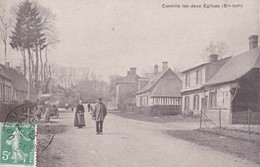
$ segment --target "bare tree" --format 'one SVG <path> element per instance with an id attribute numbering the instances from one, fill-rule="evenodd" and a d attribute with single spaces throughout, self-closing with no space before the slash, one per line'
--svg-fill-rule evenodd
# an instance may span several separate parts
<path id="1" fill-rule="evenodd" d="M 0 15 L 0 36 L 2 41 L 4 45 L 4 56 L 5 56 L 4 60 L 6 63 L 7 59 L 7 45 L 8 35 L 11 23 L 11 18 L 8 18 L 6 14 L 6 12 L 7 11 L 3 10 Z"/>
<path id="2" fill-rule="evenodd" d="M 226 42 L 222 41 L 210 41 L 208 45 L 205 47 L 204 54 L 203 53 L 204 57 L 202 58 L 207 59 L 209 55 L 214 54 L 218 54 L 218 55 L 220 59 L 226 57 L 229 50 L 228 44 Z"/>

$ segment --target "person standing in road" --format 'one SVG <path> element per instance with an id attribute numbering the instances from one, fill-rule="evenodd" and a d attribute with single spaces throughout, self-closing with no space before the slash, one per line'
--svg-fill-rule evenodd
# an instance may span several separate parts
<path id="1" fill-rule="evenodd" d="M 84 106 L 82 105 L 82 101 L 80 100 L 78 105 L 76 107 L 75 117 L 74 122 L 74 126 L 78 126 L 76 127 L 81 128 L 86 125 L 85 124 L 84 111 L 85 113 Z"/>
<path id="2" fill-rule="evenodd" d="M 50 121 L 50 105 L 48 101 L 46 101 L 45 104 L 45 123 L 51 122 Z"/>
<path id="3" fill-rule="evenodd" d="M 96 105 L 95 106 L 93 113 L 93 118 L 96 122 L 96 134 L 99 135 L 99 134 L 102 135 L 103 133 L 103 122 L 107 114 L 107 110 L 105 105 L 102 101 L 102 98 L 98 98 L 98 101 Z"/>
<path id="4" fill-rule="evenodd" d="M 88 107 L 88 112 L 90 112 L 91 106 L 89 102 Z"/>

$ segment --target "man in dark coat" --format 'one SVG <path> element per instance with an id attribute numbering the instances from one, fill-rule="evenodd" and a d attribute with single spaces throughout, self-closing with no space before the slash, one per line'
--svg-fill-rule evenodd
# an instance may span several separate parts
<path id="1" fill-rule="evenodd" d="M 102 98 L 98 98 L 98 102 L 95 106 L 95 108 L 93 112 L 93 118 L 96 122 L 96 134 L 99 135 L 99 134 L 102 135 L 103 133 L 103 122 L 107 114 L 107 110 L 105 105 L 102 101 Z"/>

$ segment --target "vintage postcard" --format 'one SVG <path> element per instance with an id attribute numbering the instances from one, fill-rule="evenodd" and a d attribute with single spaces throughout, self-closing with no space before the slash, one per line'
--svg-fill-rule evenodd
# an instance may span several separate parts
<path id="1" fill-rule="evenodd" d="M 42 167 L 136 167 L 207 167 L 211 166 L 226 167 L 258 167 L 260 163 L 260 32 L 260 0 L 126 0 L 0 0 L 0 167 L 27 167 L 31 166 Z"/>

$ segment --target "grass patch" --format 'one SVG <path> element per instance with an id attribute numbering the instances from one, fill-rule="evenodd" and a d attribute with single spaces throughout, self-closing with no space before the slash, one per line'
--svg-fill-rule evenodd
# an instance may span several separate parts
<path id="1" fill-rule="evenodd" d="M 109 113 L 125 118 L 130 119 L 142 121 L 157 123 L 163 123 L 178 122 L 176 121 L 183 122 L 199 122 L 199 118 L 195 116 L 191 117 L 180 115 L 169 115 L 155 116 L 151 116 L 142 112 L 128 112 L 114 111 L 110 111 Z"/>
<path id="2" fill-rule="evenodd" d="M 220 135 L 216 133 L 209 132 L 202 130 L 167 130 L 166 132 L 167 134 L 176 138 L 184 140 L 200 145 L 212 148 L 212 149 L 223 152 L 235 155 L 243 159 L 244 159 L 255 162 L 255 163 L 260 164 L 260 146 L 259 142 L 255 141 L 245 140 L 238 138 L 226 136 L 224 137 L 220 137 Z"/>

